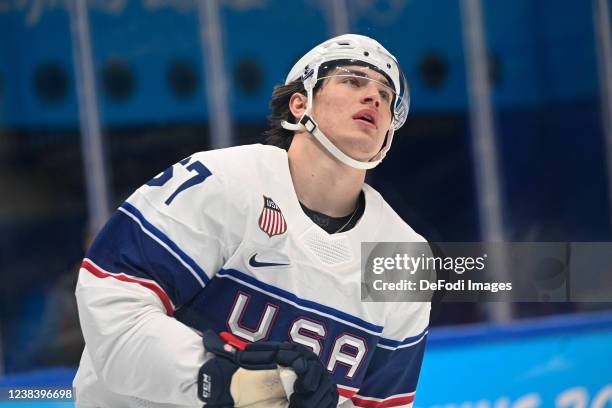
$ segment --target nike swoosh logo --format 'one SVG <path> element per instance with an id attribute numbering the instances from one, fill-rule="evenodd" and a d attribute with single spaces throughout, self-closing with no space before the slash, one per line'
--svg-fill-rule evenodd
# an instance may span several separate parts
<path id="1" fill-rule="evenodd" d="M 284 263 L 280 263 L 264 262 L 260 262 L 256 260 L 257 253 L 256 252 L 249 260 L 249 265 L 256 268 L 261 267 L 282 266 L 287 266 L 290 264 Z"/>

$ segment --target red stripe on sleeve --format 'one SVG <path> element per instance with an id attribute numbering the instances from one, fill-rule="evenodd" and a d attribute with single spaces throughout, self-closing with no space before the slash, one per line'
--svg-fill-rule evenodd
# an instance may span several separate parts
<path id="1" fill-rule="evenodd" d="M 398 397 L 377 401 L 360 398 L 355 396 L 351 398 L 354 404 L 359 407 L 370 408 L 381 408 L 401 406 L 408 405 L 414 401 L 414 394 L 409 396 L 404 396 Z"/>
<path id="2" fill-rule="evenodd" d="M 159 297 L 165 308 L 167 316 L 173 316 L 174 308 L 168 296 L 160 286 L 152 282 L 130 277 L 124 274 L 112 274 L 101 269 L 87 260 L 83 260 L 81 267 L 87 270 L 95 276 L 102 279 L 109 277 L 125 282 L 136 283 L 153 291 Z"/>
<path id="3" fill-rule="evenodd" d="M 356 394 L 356 390 L 341 388 L 339 385 L 338 387 L 338 392 L 340 396 L 350 399 Z"/>

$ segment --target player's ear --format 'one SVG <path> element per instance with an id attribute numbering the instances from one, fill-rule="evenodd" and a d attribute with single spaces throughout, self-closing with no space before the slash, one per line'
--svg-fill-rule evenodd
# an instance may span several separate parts
<path id="1" fill-rule="evenodd" d="M 307 107 L 307 97 L 299 92 L 295 92 L 295 93 L 291 95 L 289 102 L 289 108 L 293 116 L 295 117 L 296 121 L 300 119 L 304 113 Z"/>

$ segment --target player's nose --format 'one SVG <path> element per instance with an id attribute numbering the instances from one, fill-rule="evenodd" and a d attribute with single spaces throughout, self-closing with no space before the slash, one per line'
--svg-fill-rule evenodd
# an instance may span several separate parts
<path id="1" fill-rule="evenodd" d="M 369 104 L 377 108 L 381 105 L 381 98 L 379 90 L 377 86 L 373 83 L 370 80 L 368 84 L 364 89 L 364 93 L 362 97 L 362 103 Z"/>

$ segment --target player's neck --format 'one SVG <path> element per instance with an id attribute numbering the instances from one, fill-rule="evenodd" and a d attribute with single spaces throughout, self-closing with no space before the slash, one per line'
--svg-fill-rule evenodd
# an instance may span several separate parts
<path id="1" fill-rule="evenodd" d="M 332 217 L 342 217 L 354 211 L 365 179 L 365 171 L 352 168 L 339 162 L 324 151 L 312 138 L 296 135 L 288 152 L 290 170 L 295 191 L 301 203 L 310 209 Z"/>

